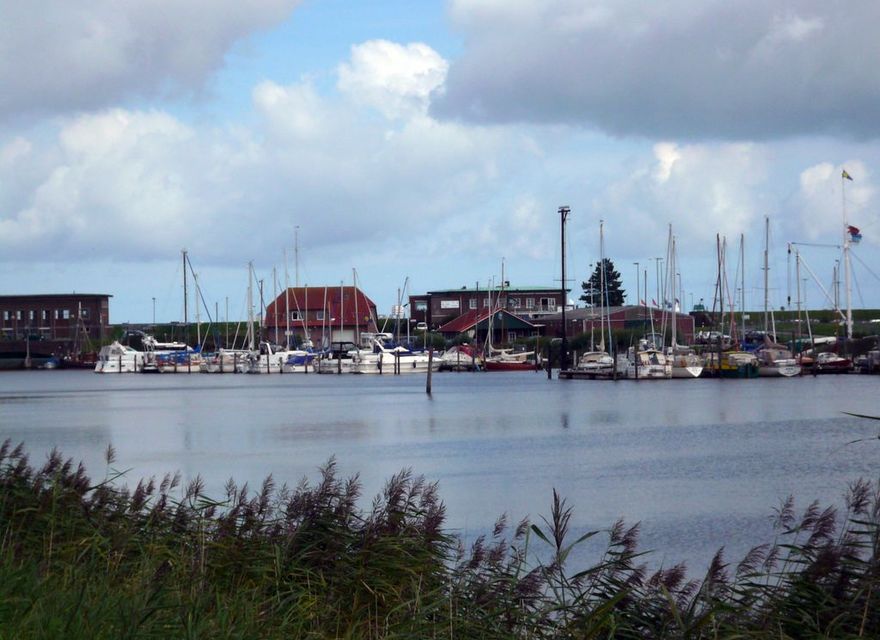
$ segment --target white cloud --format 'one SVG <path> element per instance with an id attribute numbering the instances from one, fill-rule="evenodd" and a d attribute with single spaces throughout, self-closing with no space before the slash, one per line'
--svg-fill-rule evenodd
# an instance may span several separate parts
<path id="1" fill-rule="evenodd" d="M 128 98 L 199 90 L 208 76 L 223 64 L 224 57 L 234 43 L 287 17 L 300 0 L 256 0 L 252 2 L 233 0 L 152 0 L 141 2 L 119 2 L 115 0 L 33 0 L 26 2 L 15 0 L 0 0 L 0 113 L 9 116 L 32 116 L 39 113 L 54 113 L 113 105 Z"/>
<path id="2" fill-rule="evenodd" d="M 384 40 L 374 40 L 352 47 L 351 61 L 339 66 L 338 73 L 339 77 L 338 88 L 356 102 L 373 107 L 390 119 L 426 113 L 431 93 L 441 87 L 446 77 L 448 63 L 435 51 L 425 44 L 412 43 L 405 46 Z"/>
<path id="3" fill-rule="evenodd" d="M 650 0 L 602 0 L 585 4 L 580 0 L 525 0 L 513 3 L 490 0 L 455 0 L 450 13 L 464 35 L 465 51 L 451 64 L 443 96 L 432 106 L 435 115 L 484 123 L 558 123 L 597 128 L 613 134 L 682 139 L 768 139 L 810 134 L 844 134 L 859 138 L 876 138 L 880 131 L 875 115 L 880 108 L 880 88 L 874 74 L 880 60 L 880 42 L 873 28 L 880 18 L 880 3 L 850 3 L 844 7 L 815 0 L 765 3 L 759 0 L 731 3 L 722 0 L 658 2 Z"/>

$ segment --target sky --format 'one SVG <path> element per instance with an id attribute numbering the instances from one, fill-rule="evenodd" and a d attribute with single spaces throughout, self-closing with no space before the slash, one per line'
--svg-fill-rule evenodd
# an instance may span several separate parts
<path id="1" fill-rule="evenodd" d="M 141 0 L 0 0 L 0 293 L 110 293 L 112 323 L 171 321 L 183 318 L 181 251 L 186 248 L 205 303 L 200 313 L 243 319 L 250 261 L 269 301 L 285 282 L 316 286 L 358 283 L 386 314 L 400 295 L 506 281 L 517 287 L 561 285 L 560 206 L 568 206 L 566 270 L 574 299 L 600 256 L 600 220 L 604 255 L 614 262 L 631 301 L 645 297 L 654 298 L 668 265 L 668 230 L 676 237 L 676 272 L 685 309 L 701 299 L 710 307 L 717 278 L 716 238 L 725 240 L 726 297 L 755 310 L 763 306 L 765 220 L 769 220 L 769 301 L 775 308 L 796 302 L 797 277 L 787 249 L 792 242 L 802 256 L 801 296 L 811 308 L 827 308 L 846 218 L 864 237 L 852 252 L 852 306 L 880 307 L 877 169 L 880 164 L 880 39 L 876 38 L 880 2 L 855 1 L 653 0 L 362 0 Z"/>

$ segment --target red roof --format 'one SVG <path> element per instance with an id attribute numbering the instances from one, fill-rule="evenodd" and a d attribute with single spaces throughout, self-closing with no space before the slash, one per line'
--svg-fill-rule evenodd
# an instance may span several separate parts
<path id="1" fill-rule="evenodd" d="M 312 316 L 306 323 L 311 326 L 319 326 L 331 322 L 337 325 L 349 326 L 369 324 L 376 316 L 376 304 L 355 286 L 334 286 L 332 287 L 292 287 L 282 292 L 266 307 L 266 326 L 283 326 L 285 322 L 285 308 L 287 304 L 290 312 L 309 312 Z M 314 312 L 325 311 L 325 320 L 315 320 Z M 295 324 L 302 321 L 290 321 Z"/>
<path id="2" fill-rule="evenodd" d="M 489 318 L 494 313 L 486 309 L 475 309 L 468 311 L 438 328 L 437 332 L 444 333 L 460 333 L 470 329 Z M 507 310 L 501 309 L 494 311 L 499 314 L 504 314 L 528 325 L 533 326 L 533 324 L 516 316 Z"/>

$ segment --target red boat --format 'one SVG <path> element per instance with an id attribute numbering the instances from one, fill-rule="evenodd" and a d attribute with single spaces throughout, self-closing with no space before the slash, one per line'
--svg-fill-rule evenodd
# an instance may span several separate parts
<path id="1" fill-rule="evenodd" d="M 840 356 L 832 352 L 824 352 L 817 355 L 813 366 L 815 373 L 849 373 L 853 368 L 853 364 L 851 359 Z"/>
<path id="2" fill-rule="evenodd" d="M 485 371 L 534 371 L 537 369 L 537 365 L 533 362 L 527 361 L 503 360 L 491 360 L 487 359 L 484 364 Z"/>

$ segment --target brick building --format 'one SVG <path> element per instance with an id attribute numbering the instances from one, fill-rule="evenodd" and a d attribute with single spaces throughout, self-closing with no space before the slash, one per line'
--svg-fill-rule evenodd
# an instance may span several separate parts
<path id="1" fill-rule="evenodd" d="M 109 295 L 105 294 L 72 294 L 14 295 L 0 296 L 0 332 L 3 340 L 23 340 L 28 337 L 32 340 L 73 341 L 87 336 L 94 340 L 100 340 L 109 335 Z"/>
<path id="2" fill-rule="evenodd" d="M 263 325 L 266 339 L 285 345 L 285 331 L 291 331 L 291 345 L 298 345 L 306 336 L 316 346 L 333 342 L 355 341 L 361 332 L 377 331 L 375 322 L 377 312 L 375 303 L 356 287 L 350 286 L 312 287 L 292 287 L 280 293 L 267 307 Z"/>
<path id="3" fill-rule="evenodd" d="M 470 312 L 487 312 L 492 308 L 505 310 L 518 317 L 537 322 L 543 317 L 561 310 L 565 298 L 560 288 L 538 287 L 525 287 L 513 288 L 506 286 L 494 288 L 466 288 L 431 291 L 424 294 L 408 296 L 412 323 L 424 322 L 433 330 L 449 323 L 455 319 Z"/>

